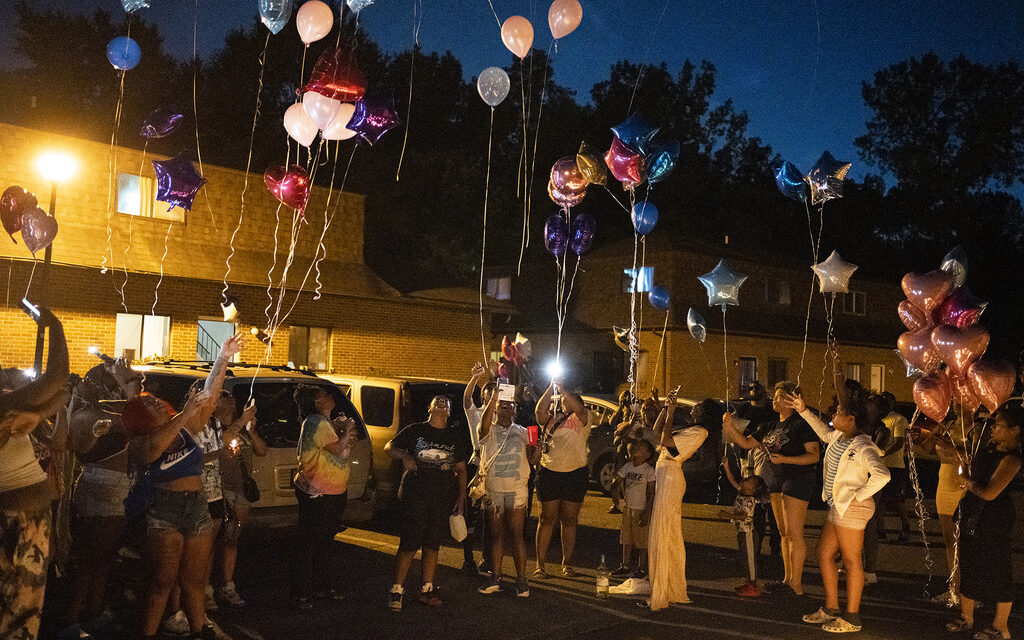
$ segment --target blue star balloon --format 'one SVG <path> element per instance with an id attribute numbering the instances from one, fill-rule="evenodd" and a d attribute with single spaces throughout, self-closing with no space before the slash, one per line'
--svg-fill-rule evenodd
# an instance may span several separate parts
<path id="1" fill-rule="evenodd" d="M 189 212 L 196 194 L 206 181 L 196 170 L 188 156 L 183 152 L 170 160 L 160 161 L 154 160 L 153 165 L 156 173 L 157 189 L 156 200 L 170 204 L 168 211 L 176 207 L 181 207 Z"/>
<path id="2" fill-rule="evenodd" d="M 112 39 L 108 44 L 106 49 L 106 53 L 108 60 L 116 69 L 124 71 L 130 70 L 139 64 L 141 57 L 141 49 L 136 41 L 126 36 L 120 36 Z"/>
<path id="3" fill-rule="evenodd" d="M 660 310 L 668 310 L 670 307 L 670 294 L 668 288 L 662 285 L 653 286 L 648 293 L 648 300 L 653 307 Z"/>
<path id="4" fill-rule="evenodd" d="M 803 175 L 798 168 L 789 161 L 785 161 L 775 172 L 775 178 L 776 184 L 780 192 L 785 196 L 800 202 L 804 201 L 808 194 L 808 185 Z"/>
<path id="5" fill-rule="evenodd" d="M 748 276 L 736 271 L 722 258 L 712 271 L 699 277 L 700 282 L 704 285 L 707 291 L 709 306 L 721 305 L 724 310 L 727 305 L 739 305 L 738 298 L 739 290 Z"/>
<path id="6" fill-rule="evenodd" d="M 128 14 L 138 9 L 144 8 L 148 8 L 150 5 L 150 0 L 121 0 L 124 9 Z"/>
<path id="7" fill-rule="evenodd" d="M 649 144 L 660 128 L 653 125 L 638 113 L 633 113 L 623 122 L 610 129 L 622 143 L 646 156 L 649 149 Z"/>
<path id="8" fill-rule="evenodd" d="M 848 162 L 838 161 L 827 151 L 825 151 L 806 176 L 810 191 L 811 199 L 811 204 L 818 204 L 831 199 L 843 197 L 843 182 L 852 164 Z"/>
<path id="9" fill-rule="evenodd" d="M 292 0 L 259 0 L 258 5 L 259 14 L 264 25 L 274 34 L 278 34 L 289 21 L 292 14 Z"/>
<path id="10" fill-rule="evenodd" d="M 677 163 L 680 152 L 680 144 L 677 140 L 657 146 L 648 156 L 646 160 L 647 176 L 648 182 L 655 183 L 667 178 Z"/>
<path id="11" fill-rule="evenodd" d="M 634 204 L 631 213 L 632 222 L 636 232 L 642 235 L 646 235 L 655 227 L 659 217 L 659 213 L 657 207 L 652 203 L 645 201 Z"/>
<path id="12" fill-rule="evenodd" d="M 161 107 L 150 113 L 143 122 L 140 131 L 140 135 L 148 139 L 156 139 L 165 137 L 174 132 L 184 117 L 183 113 L 178 108 L 171 108 Z"/>
<path id="13" fill-rule="evenodd" d="M 703 343 L 706 339 L 706 321 L 699 311 L 692 307 L 688 310 L 687 319 L 687 323 L 688 329 L 692 337 L 699 342 Z"/>
<path id="14" fill-rule="evenodd" d="M 398 126 L 401 122 L 395 110 L 393 97 L 368 93 L 360 100 L 356 101 L 353 115 L 347 126 L 348 129 L 357 133 L 371 145 L 377 142 L 385 133 Z"/>
<path id="15" fill-rule="evenodd" d="M 358 13 L 363 9 L 373 4 L 374 0 L 346 0 L 346 3 L 350 10 L 356 13 Z"/>

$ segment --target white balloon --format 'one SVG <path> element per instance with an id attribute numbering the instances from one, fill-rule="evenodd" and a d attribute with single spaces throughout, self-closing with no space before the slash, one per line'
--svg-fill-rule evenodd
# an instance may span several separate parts
<path id="1" fill-rule="evenodd" d="M 296 103 L 288 108 L 284 116 L 284 126 L 290 137 L 297 141 L 302 145 L 308 147 L 314 140 L 318 132 L 318 128 L 316 124 L 306 112 L 301 103 Z"/>
<path id="2" fill-rule="evenodd" d="M 324 140 L 345 140 L 351 138 L 357 133 L 347 128 L 347 125 L 350 121 L 354 113 L 355 106 L 351 103 L 341 103 L 340 107 L 337 113 L 325 129 L 323 129 L 322 136 Z"/>
<path id="3" fill-rule="evenodd" d="M 477 83 L 478 92 L 485 103 L 492 107 L 497 107 L 507 96 L 510 89 L 510 81 L 508 75 L 503 69 L 496 67 L 488 67 L 481 72 L 478 78 Z"/>
<path id="4" fill-rule="evenodd" d="M 334 19 L 333 12 L 329 5 L 320 0 L 309 0 L 300 7 L 296 16 L 296 27 L 302 41 L 307 45 L 323 38 L 331 31 Z"/>
<path id="5" fill-rule="evenodd" d="M 313 91 L 306 91 L 302 97 L 302 104 L 305 111 L 317 126 L 318 129 L 325 129 L 337 113 L 341 105 L 339 100 L 329 98 Z"/>

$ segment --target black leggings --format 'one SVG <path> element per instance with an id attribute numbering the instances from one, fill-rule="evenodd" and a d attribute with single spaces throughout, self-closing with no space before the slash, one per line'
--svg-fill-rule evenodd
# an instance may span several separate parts
<path id="1" fill-rule="evenodd" d="M 331 589 L 335 582 L 345 578 L 334 565 L 338 546 L 334 544 L 334 536 L 343 529 L 342 520 L 347 500 L 347 493 L 314 497 L 297 488 L 298 510 L 299 514 L 295 544 L 295 554 L 291 578 L 291 594 L 296 597 L 309 595 L 313 591 Z"/>

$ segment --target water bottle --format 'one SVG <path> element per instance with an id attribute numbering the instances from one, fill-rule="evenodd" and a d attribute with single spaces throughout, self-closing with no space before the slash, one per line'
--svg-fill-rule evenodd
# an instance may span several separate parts
<path id="1" fill-rule="evenodd" d="M 606 565 L 605 557 L 602 553 L 601 557 L 601 561 L 596 573 L 596 594 L 598 598 L 609 598 L 610 571 Z"/>

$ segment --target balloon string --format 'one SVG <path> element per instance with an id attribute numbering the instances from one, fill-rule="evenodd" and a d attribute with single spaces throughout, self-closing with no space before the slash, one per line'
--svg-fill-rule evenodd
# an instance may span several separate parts
<path id="1" fill-rule="evenodd" d="M 636 334 L 637 325 L 636 322 L 636 296 L 638 285 L 637 262 L 639 234 L 634 230 L 634 242 L 633 265 L 631 273 L 632 277 L 632 284 L 630 294 L 630 329 L 629 336 L 630 358 L 630 365 L 628 375 L 631 396 L 635 398 L 636 392 L 636 371 L 638 356 L 638 340 Z"/>
<path id="2" fill-rule="evenodd" d="M 528 228 L 527 209 L 528 205 L 526 196 L 525 171 L 527 140 L 527 122 L 525 80 L 525 61 L 521 59 L 520 64 L 520 76 L 523 142 L 518 168 L 517 183 L 517 198 L 520 194 L 520 188 L 523 188 L 523 216 L 521 246 L 517 269 L 517 276 L 521 274 L 521 268 L 523 257 L 527 244 Z"/>
<path id="3" fill-rule="evenodd" d="M 641 250 L 641 258 L 640 269 L 638 273 L 638 276 L 644 273 L 646 266 L 646 235 L 642 235 L 640 238 Z M 644 306 L 642 300 L 641 301 L 639 311 L 638 332 L 642 333 L 643 329 L 643 318 Z M 649 284 L 653 286 L 653 276 L 652 280 Z"/>
<path id="4" fill-rule="evenodd" d="M 915 495 L 915 514 L 918 520 L 919 529 L 925 549 L 925 565 L 927 572 L 927 579 L 925 583 L 925 595 L 928 595 L 928 586 L 931 580 L 933 565 L 925 525 L 926 521 L 929 517 L 928 511 L 924 504 L 924 497 L 916 464 L 916 455 L 914 450 L 913 433 L 912 428 L 921 412 L 919 408 L 915 408 L 906 433 L 907 444 L 906 448 L 909 476 Z"/>
<path id="5" fill-rule="evenodd" d="M 126 302 L 125 289 L 127 285 L 129 277 L 128 264 L 128 256 L 132 245 L 133 237 L 133 228 L 134 214 L 128 218 L 128 240 L 122 255 L 123 261 L 123 272 L 124 278 L 119 288 L 119 292 L 121 300 L 121 305 L 125 313 L 129 312 Z M 140 186 L 140 199 L 141 193 L 142 176 L 148 147 L 149 139 L 147 138 L 144 144 L 140 166 L 137 179 Z"/>
<path id="6" fill-rule="evenodd" d="M 500 30 L 502 26 L 502 23 L 495 10 L 492 0 L 487 0 L 496 21 Z"/>
<path id="7" fill-rule="evenodd" d="M 646 60 L 661 25 L 664 21 L 664 17 L 670 1 L 666 0 L 666 2 L 651 37 L 646 46 L 642 60 Z M 644 71 L 645 63 L 641 62 L 637 77 L 632 92 L 626 115 L 628 117 L 632 111 L 632 107 L 638 87 Z"/>
<path id="8" fill-rule="evenodd" d="M 666 310 L 663 330 L 659 347 L 658 356 L 656 360 L 656 367 L 653 375 L 651 379 L 653 385 L 657 383 L 657 377 L 659 370 L 663 351 L 669 316 L 669 310 Z"/>
<path id="9" fill-rule="evenodd" d="M 268 328 L 271 322 L 270 311 L 274 301 L 272 293 L 273 279 L 273 273 L 276 269 L 279 243 L 280 211 L 284 203 L 279 203 L 275 211 L 275 225 L 273 234 L 274 242 L 274 247 L 272 255 L 272 264 L 267 273 L 267 284 L 266 293 L 268 302 L 264 310 Z"/>
<path id="10" fill-rule="evenodd" d="M 483 362 L 489 362 L 486 344 L 484 322 L 483 301 L 485 257 L 487 229 L 487 210 L 489 194 L 489 182 L 491 165 L 493 124 L 495 108 L 491 107 L 488 141 L 486 174 L 482 229 L 481 257 L 479 279 L 479 310 L 481 343 L 483 354 Z"/>
<path id="11" fill-rule="evenodd" d="M 725 393 L 724 400 L 726 411 L 729 407 L 730 386 L 729 377 L 729 364 L 727 352 L 727 332 L 726 315 L 727 305 L 723 303 L 721 306 L 722 310 L 723 340 L 723 358 L 725 370 Z"/>
<path id="12" fill-rule="evenodd" d="M 709 374 L 712 378 L 714 375 L 711 367 L 710 362 L 704 349 L 702 342 L 698 342 L 698 346 L 707 369 Z"/>
<path id="13" fill-rule="evenodd" d="M 113 259 L 112 236 L 113 232 L 112 221 L 114 206 L 114 186 L 117 180 L 117 157 L 116 144 L 122 113 L 126 71 L 120 71 L 120 79 L 119 96 L 115 107 L 114 124 L 108 154 L 108 188 L 106 230 L 106 247 L 101 260 L 101 273 L 106 273 L 109 253 L 109 264 L 113 267 Z M 129 20 L 129 34 L 130 32 L 130 18 Z"/>
<path id="14" fill-rule="evenodd" d="M 823 293 L 823 299 L 825 302 L 824 309 L 827 325 L 825 349 L 819 389 L 818 405 L 820 408 L 823 397 L 823 391 L 830 358 L 832 362 L 833 376 L 838 372 L 838 353 L 836 348 L 833 330 L 835 293 L 831 293 L 831 304 L 825 298 L 825 294 Z"/>
<path id="15" fill-rule="evenodd" d="M 333 186 L 335 179 L 335 175 L 340 149 L 340 141 L 337 141 L 335 147 L 335 159 L 332 168 L 332 173 L 329 187 L 327 203 L 325 207 L 325 229 L 330 226 L 334 216 L 333 212 L 329 219 L 327 211 L 330 207 L 331 200 L 333 195 Z M 320 261 L 326 259 L 327 253 L 327 249 L 322 236 L 317 251 L 318 261 L 316 265 L 316 287 L 313 299 L 316 301 L 321 298 L 322 283 L 320 279 L 321 275 L 320 266 Z M 349 166 L 356 147 L 354 144 L 352 156 L 350 154 Z M 338 198 L 340 202 L 342 195 L 340 192 Z M 319 257 L 322 251 L 323 256 Z"/>
<path id="16" fill-rule="evenodd" d="M 398 182 L 406 148 L 411 118 L 411 113 L 413 94 L 413 81 L 414 75 L 415 59 L 419 50 L 419 34 L 421 23 L 421 18 L 418 10 L 421 0 L 413 0 L 413 40 L 414 44 L 410 59 L 410 70 L 408 99 L 406 123 L 401 152 L 395 178 Z"/>
<path id="17" fill-rule="evenodd" d="M 548 75 L 549 61 L 546 57 L 542 87 L 542 92 L 540 98 L 538 110 L 538 116 L 534 132 L 534 140 L 531 161 L 530 171 L 528 175 L 526 221 L 526 227 L 529 228 L 532 215 L 532 195 L 534 187 L 536 158 L 542 114 L 546 95 L 546 86 Z M 533 58 L 531 53 L 531 90 L 530 94 L 532 97 L 532 62 Z M 527 232 L 526 241 L 526 246 L 529 247 L 530 241 L 530 237 Z M 551 47 L 556 42 L 553 40 L 548 50 L 548 56 L 551 56 Z"/>
<path id="18" fill-rule="evenodd" d="M 173 222 L 169 222 L 165 233 L 164 244 L 164 248 L 160 263 L 159 272 L 159 278 L 154 290 L 154 300 L 151 309 L 151 315 L 155 315 L 155 309 L 157 305 L 159 297 L 159 289 L 162 283 L 164 276 L 164 261 L 168 252 L 169 236 L 173 226 Z"/>
<path id="19" fill-rule="evenodd" d="M 227 305 L 228 280 L 231 270 L 231 260 L 235 253 L 234 243 L 243 221 L 245 206 L 245 197 L 249 181 L 253 154 L 255 130 L 260 110 L 266 58 L 270 36 L 268 31 L 263 49 L 259 57 L 259 64 L 260 70 L 258 78 L 258 85 L 250 135 L 250 142 L 245 173 L 241 195 L 241 204 L 236 224 L 230 239 L 230 251 L 225 263 L 227 268 L 223 279 L 222 300 L 223 304 Z"/>
<path id="20" fill-rule="evenodd" d="M 804 366 L 807 347 L 809 328 L 809 322 L 816 275 L 812 270 L 805 321 L 805 327 L 800 367 L 797 378 L 797 385 L 799 386 Z M 818 234 L 816 242 L 808 202 L 805 196 L 803 199 L 806 214 L 811 245 L 813 266 L 818 263 L 820 241 L 821 239 L 821 230 L 823 226 L 823 204 L 822 207 Z"/>
<path id="21" fill-rule="evenodd" d="M 631 213 L 630 208 L 623 204 L 615 194 L 610 190 L 606 184 L 601 185 L 615 202 L 617 204 L 628 214 Z"/>
<path id="22" fill-rule="evenodd" d="M 193 110 L 195 125 L 197 159 L 199 167 L 199 172 L 201 176 L 205 177 L 201 152 L 198 115 L 197 110 L 197 72 L 199 63 L 197 53 L 198 8 L 199 0 L 195 0 L 193 39 Z M 213 210 L 209 200 L 208 189 L 203 189 L 203 197 L 215 232 L 219 232 Z"/>
<path id="23" fill-rule="evenodd" d="M 26 288 L 24 298 L 28 299 L 30 289 L 34 278 L 34 274 L 38 263 L 38 259 L 35 253 L 33 253 L 33 263 L 32 267 Z"/>

